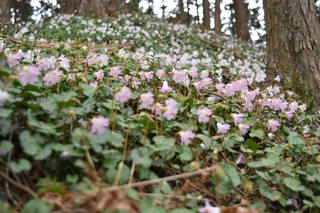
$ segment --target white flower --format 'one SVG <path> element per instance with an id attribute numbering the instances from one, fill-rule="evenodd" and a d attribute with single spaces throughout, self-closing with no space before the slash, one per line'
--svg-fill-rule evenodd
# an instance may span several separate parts
<path id="1" fill-rule="evenodd" d="M 0 90 L 0 106 L 4 106 L 4 105 L 9 97 L 9 96 L 8 92 Z"/>

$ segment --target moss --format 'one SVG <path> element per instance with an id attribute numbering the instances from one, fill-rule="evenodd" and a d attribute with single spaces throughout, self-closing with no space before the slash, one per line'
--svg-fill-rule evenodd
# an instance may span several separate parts
<path id="1" fill-rule="evenodd" d="M 287 90 L 295 92 L 299 97 L 301 101 L 308 105 L 308 106 L 312 105 L 315 99 L 313 90 L 309 84 L 308 83 L 309 81 L 307 73 L 302 67 L 296 64 L 292 65 L 281 65 L 279 70 L 283 78 L 283 87 Z"/>

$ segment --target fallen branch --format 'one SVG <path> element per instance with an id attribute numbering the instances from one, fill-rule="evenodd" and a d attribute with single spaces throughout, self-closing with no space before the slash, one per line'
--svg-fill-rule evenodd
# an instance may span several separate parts
<path id="1" fill-rule="evenodd" d="M 4 172 L 0 171 L 0 176 L 6 180 L 11 184 L 16 187 L 26 192 L 33 198 L 39 198 L 37 194 L 28 187 L 25 186 L 17 182 L 5 174 Z"/>
<path id="2" fill-rule="evenodd" d="M 143 181 L 134 183 L 121 185 L 117 186 L 113 186 L 105 188 L 102 188 L 96 189 L 90 192 L 91 194 L 95 194 L 102 191 L 105 192 L 107 192 L 115 190 L 119 190 L 127 188 L 132 188 L 159 183 L 167 181 L 171 181 L 179 179 L 185 178 L 202 174 L 203 172 L 207 172 L 216 170 L 218 166 L 216 164 L 215 166 L 209 167 L 207 168 L 194 171 L 176 175 L 160 178 L 152 180 Z"/>
<path id="3" fill-rule="evenodd" d="M 121 49 L 134 51 L 135 49 L 135 44 L 131 43 L 124 43 L 122 44 L 97 44 L 93 46 L 95 47 L 93 47 L 95 51 L 99 51 L 100 49 L 104 49 L 106 48 L 108 52 L 115 52 L 113 51 Z"/>

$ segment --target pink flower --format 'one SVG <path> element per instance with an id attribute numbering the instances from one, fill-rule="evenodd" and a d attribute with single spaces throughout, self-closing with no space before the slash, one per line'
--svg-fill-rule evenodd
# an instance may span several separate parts
<path id="1" fill-rule="evenodd" d="M 166 73 L 164 69 L 160 69 L 156 72 L 156 76 L 160 79 L 163 79 L 161 78 L 165 77 Z"/>
<path id="2" fill-rule="evenodd" d="M 242 104 L 243 106 L 243 110 L 250 112 L 253 110 L 254 106 L 252 103 L 247 101 L 248 102 L 246 102 Z"/>
<path id="3" fill-rule="evenodd" d="M 7 55 L 7 62 L 10 68 L 14 67 L 15 66 L 20 64 L 19 59 L 21 59 L 22 58 L 24 54 L 21 52 L 17 52 L 19 53 L 11 54 Z"/>
<path id="4" fill-rule="evenodd" d="M 104 116 L 99 116 L 97 117 L 96 117 L 92 119 L 91 120 L 92 126 L 91 131 L 92 133 L 96 133 L 100 135 L 105 133 L 105 127 L 108 127 L 109 125 L 109 121 L 108 119 L 103 117 Z"/>
<path id="5" fill-rule="evenodd" d="M 97 79 L 102 80 L 104 76 L 104 73 L 102 69 L 99 70 L 93 74 L 95 75 Z"/>
<path id="6" fill-rule="evenodd" d="M 154 111 L 155 115 L 161 115 L 162 111 L 163 110 L 164 110 L 163 104 L 157 103 L 153 106 L 152 111 L 153 113 Z"/>
<path id="7" fill-rule="evenodd" d="M 268 120 L 268 130 L 271 130 L 273 132 L 277 131 L 279 126 L 281 125 L 278 121 L 271 119 L 272 120 Z"/>
<path id="8" fill-rule="evenodd" d="M 42 58 L 38 60 L 37 61 L 36 65 L 37 64 L 39 69 L 42 70 L 46 71 L 47 70 L 51 67 L 50 66 L 49 62 L 47 58 Z"/>
<path id="9" fill-rule="evenodd" d="M 237 91 L 239 91 L 239 85 L 237 83 L 234 82 L 226 84 L 224 90 L 224 94 L 228 96 L 232 96 L 236 94 L 234 93 Z"/>
<path id="10" fill-rule="evenodd" d="M 130 89 L 128 87 L 124 86 L 120 88 L 120 91 L 116 92 L 115 95 L 115 100 L 119 101 L 123 103 L 129 100 L 130 97 L 132 93 Z"/>
<path id="11" fill-rule="evenodd" d="M 108 65 L 109 56 L 104 54 L 101 54 L 101 55 L 97 57 L 98 63 L 100 63 L 100 67 Z"/>
<path id="12" fill-rule="evenodd" d="M 153 94 L 150 92 L 146 92 L 148 93 L 144 93 L 140 95 L 140 102 L 141 102 L 143 107 L 147 108 L 148 106 L 152 105 L 154 101 Z"/>
<path id="13" fill-rule="evenodd" d="M 33 84 L 37 82 L 38 80 L 38 75 L 40 75 L 41 74 L 38 68 L 34 66 L 28 65 L 23 65 L 19 71 L 18 73 L 18 77 L 21 84 L 24 86 L 28 84 Z"/>
<path id="14" fill-rule="evenodd" d="M 122 71 L 119 66 L 115 66 L 117 67 L 112 67 L 110 70 L 109 75 L 115 78 L 117 78 L 119 74 L 120 75 L 122 72 Z"/>
<path id="15" fill-rule="evenodd" d="M 70 60 L 66 57 L 63 55 L 62 55 L 59 57 L 60 61 L 59 59 L 60 63 L 60 66 L 64 68 L 65 70 L 69 71 L 70 66 L 69 62 Z"/>
<path id="16" fill-rule="evenodd" d="M 177 103 L 174 99 L 170 99 L 166 101 L 166 105 L 164 109 L 164 113 L 163 114 L 166 119 L 167 117 L 167 120 L 172 120 L 174 117 L 178 112 L 178 108 L 176 107 Z"/>
<path id="17" fill-rule="evenodd" d="M 172 88 L 168 86 L 168 82 L 166 81 L 164 81 L 163 84 L 162 88 L 159 90 L 161 93 L 170 92 L 174 90 Z"/>
<path id="18" fill-rule="evenodd" d="M 205 207 L 201 209 L 199 209 L 199 213 L 220 213 L 221 209 L 220 211 L 220 207 L 212 207 L 209 202 L 208 199 L 207 199 L 205 203 Z"/>
<path id="19" fill-rule="evenodd" d="M 229 124 L 225 124 L 217 123 L 217 127 L 218 127 L 217 133 L 227 133 L 228 131 L 229 129 L 230 131 L 230 125 Z"/>
<path id="20" fill-rule="evenodd" d="M 9 96 L 8 92 L 0 90 L 0 106 L 4 106 L 4 104 L 8 101 L 6 100 L 10 97 Z"/>
<path id="21" fill-rule="evenodd" d="M 234 124 L 236 125 L 242 123 L 243 119 L 243 118 L 245 115 L 241 113 L 237 114 L 231 114 L 234 119 Z"/>
<path id="22" fill-rule="evenodd" d="M 254 90 L 249 92 L 248 91 L 246 101 L 250 101 L 250 102 L 254 100 L 255 99 L 259 92 L 259 90 Z"/>
<path id="23" fill-rule="evenodd" d="M 98 60 L 97 55 L 91 53 L 91 55 L 90 53 L 87 57 L 87 62 L 89 66 L 92 64 L 93 64 L 97 63 L 99 59 Z"/>
<path id="24" fill-rule="evenodd" d="M 186 70 L 180 70 L 178 71 L 174 71 L 173 74 L 173 79 L 175 83 L 179 83 L 185 81 L 186 77 L 187 78 L 186 74 Z"/>
<path id="25" fill-rule="evenodd" d="M 209 117 L 212 113 L 211 110 L 210 110 L 206 108 L 198 110 L 196 114 L 198 115 L 198 122 L 201 123 L 205 123 L 209 122 L 209 118 L 208 115 Z"/>
<path id="26" fill-rule="evenodd" d="M 240 128 L 240 132 L 243 136 L 244 135 L 249 131 L 247 130 L 251 127 L 247 124 L 238 124 L 239 130 Z"/>
<path id="27" fill-rule="evenodd" d="M 191 68 L 188 73 L 189 73 L 189 74 L 192 78 L 196 78 L 198 74 L 198 68 L 196 67 L 191 67 Z"/>
<path id="28" fill-rule="evenodd" d="M 59 82 L 60 82 L 62 75 L 63 77 L 63 72 L 59 70 L 58 69 L 58 68 L 55 69 L 45 74 L 44 78 L 42 79 L 45 81 L 45 85 L 47 86 L 51 86 L 57 84 Z"/>
<path id="29" fill-rule="evenodd" d="M 191 143 L 191 139 L 195 138 L 194 137 L 194 133 L 192 131 L 188 130 L 186 131 L 181 131 L 178 133 L 180 136 L 181 143 L 185 145 L 190 145 Z"/>
<path id="30" fill-rule="evenodd" d="M 219 93 L 224 93 L 225 89 L 225 85 L 226 86 L 224 83 L 220 83 L 216 85 L 216 89 L 217 89 Z"/>
<path id="31" fill-rule="evenodd" d="M 205 78 L 201 80 L 202 81 L 196 82 L 195 81 L 194 86 L 197 90 L 198 92 L 200 89 L 204 89 L 202 88 L 207 89 L 208 87 L 208 86 L 212 84 L 212 79 L 208 77 Z"/>
<path id="32" fill-rule="evenodd" d="M 290 110 L 290 111 L 285 112 L 285 114 L 288 120 L 292 120 L 290 119 L 292 118 L 294 114 L 294 110 Z"/>

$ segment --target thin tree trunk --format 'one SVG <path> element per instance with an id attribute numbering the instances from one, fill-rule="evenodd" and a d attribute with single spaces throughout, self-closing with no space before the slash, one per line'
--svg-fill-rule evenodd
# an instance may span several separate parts
<path id="1" fill-rule="evenodd" d="M 243 41 L 251 41 L 248 24 L 248 18 L 246 4 L 245 6 L 244 0 L 234 0 L 234 5 L 236 24 L 236 33 L 239 39 Z"/>
<path id="2" fill-rule="evenodd" d="M 267 79 L 264 86 L 268 86 L 274 82 L 273 80 L 276 75 L 280 75 L 284 89 L 293 91 L 300 96 L 300 99 L 309 105 L 320 105 L 320 64 L 319 60 L 320 50 L 320 29 L 318 20 L 316 14 L 316 9 L 314 4 L 314 0 L 264 0 L 264 5 L 266 25 L 267 35 Z"/>
<path id="3" fill-rule="evenodd" d="M 11 6 L 11 0 L 1 0 L 1 27 L 5 27 L 3 26 L 8 25 L 12 22 L 10 22 L 11 16 L 10 12 Z"/>
<path id="4" fill-rule="evenodd" d="M 219 35 L 221 35 L 221 10 L 220 6 L 221 4 L 221 0 L 215 0 L 215 10 L 214 14 L 215 26 L 215 33 Z"/>
<path id="5" fill-rule="evenodd" d="M 203 25 L 204 29 L 210 29 L 210 5 L 208 0 L 203 0 Z"/>

